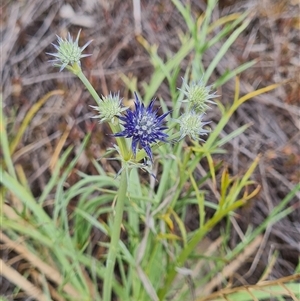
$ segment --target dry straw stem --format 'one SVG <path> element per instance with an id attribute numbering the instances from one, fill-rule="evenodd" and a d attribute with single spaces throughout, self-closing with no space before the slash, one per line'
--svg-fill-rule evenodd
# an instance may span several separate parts
<path id="1" fill-rule="evenodd" d="M 197 252 L 203 254 L 204 257 L 208 257 L 211 256 L 216 253 L 221 244 L 224 238 L 220 237 L 213 241 L 209 240 L 208 238 L 204 238 L 199 244 L 197 247 Z M 191 276 L 193 279 L 200 275 L 204 269 L 205 260 L 199 260 L 196 265 L 191 272 Z M 188 283 L 186 282 L 179 291 L 178 294 L 179 295 L 187 290 L 189 287 Z M 182 276 L 179 273 L 178 276 Z"/>
<path id="2" fill-rule="evenodd" d="M 68 125 L 62 136 L 59 141 L 52 156 L 49 164 L 51 172 L 53 173 L 54 170 L 57 163 L 59 159 L 59 156 L 71 131 L 72 128 L 75 123 L 74 121 L 69 125 Z"/>
<path id="3" fill-rule="evenodd" d="M 257 249 L 261 243 L 264 237 L 260 235 L 247 247 L 243 253 L 242 253 L 233 261 L 222 270 L 222 273 L 219 274 L 214 278 L 205 286 L 204 291 L 205 292 L 201 293 L 203 290 L 196 292 L 196 295 L 204 294 L 207 295 L 211 293 L 215 288 L 222 284 L 222 283 L 224 279 L 229 277 L 235 273 L 245 262 Z M 199 299 L 199 301 L 205 300 L 209 300 L 210 299 L 202 298 L 204 299 Z"/>
<path id="4" fill-rule="evenodd" d="M 150 297 L 152 301 L 159 301 L 159 299 L 153 286 L 151 282 L 144 271 L 143 270 L 140 266 L 137 266 L 136 269 L 138 275 L 140 279 L 143 284 L 145 289 Z"/>
<path id="5" fill-rule="evenodd" d="M 17 242 L 13 241 L 2 232 L 0 232 L 0 240 L 5 243 L 6 247 L 13 250 L 22 256 L 22 258 L 28 261 L 50 280 L 59 285 L 63 282 L 63 278 L 59 272 L 52 267 L 47 264 L 38 257 L 30 252 L 27 248 L 23 246 L 21 242 Z M 6 278 L 17 286 L 24 290 L 28 295 L 32 297 L 39 296 L 37 293 L 41 294 L 41 292 L 36 288 L 21 275 L 3 262 L 3 270 L 0 269 L 0 273 Z M 63 286 L 62 290 L 69 295 L 73 297 L 78 297 L 79 293 L 69 284 Z M 43 297 L 36 299 L 39 300 L 48 300 Z"/>
<path id="6" fill-rule="evenodd" d="M 18 287 L 19 287 L 29 296 L 39 301 L 49 301 L 49 298 L 45 295 L 43 293 L 40 289 L 35 286 L 30 282 L 23 276 L 4 262 L 1 258 L 0 261 L 0 267 L 1 265 L 0 274 L 3 276 Z"/>
<path id="7" fill-rule="evenodd" d="M 254 301 L 259 300 L 254 296 L 253 291 L 262 291 L 270 294 L 270 296 L 275 295 L 276 293 L 281 295 L 285 294 L 292 298 L 295 301 L 299 301 L 299 300 L 292 291 L 288 288 L 287 283 L 295 282 L 300 279 L 300 273 L 297 274 L 270 281 L 265 281 L 257 283 L 256 285 L 252 285 L 234 288 L 231 289 L 227 288 L 216 292 L 207 297 L 201 298 L 195 301 L 216 301 L 227 300 L 226 295 L 241 292 L 248 292 L 252 297 Z M 282 290 L 277 290 L 276 292 L 271 289 L 273 287 L 282 288 Z"/>
<path id="8" fill-rule="evenodd" d="M 38 111 L 43 104 L 51 97 L 55 95 L 63 95 L 65 91 L 61 90 L 56 90 L 49 92 L 43 97 L 37 101 L 37 103 L 32 106 L 26 115 L 22 123 L 20 128 L 17 132 L 16 136 L 10 145 L 10 154 L 13 154 L 21 139 L 24 133 L 33 117 Z"/>

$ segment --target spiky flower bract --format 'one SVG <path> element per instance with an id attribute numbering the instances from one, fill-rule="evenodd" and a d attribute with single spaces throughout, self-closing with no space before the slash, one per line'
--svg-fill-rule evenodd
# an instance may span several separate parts
<path id="1" fill-rule="evenodd" d="M 114 123 L 114 121 L 116 116 L 121 114 L 123 111 L 127 110 L 127 107 L 122 107 L 121 101 L 123 100 L 119 98 L 119 93 L 114 94 L 111 93 L 107 96 L 102 96 L 101 100 L 98 104 L 98 106 L 91 106 L 91 107 L 99 112 L 99 115 L 95 116 L 95 118 L 100 118 L 100 122 L 102 122 L 106 121 Z"/>
<path id="2" fill-rule="evenodd" d="M 158 110 L 159 109 L 153 110 L 154 103 L 154 99 L 152 100 L 147 108 L 141 102 L 138 97 L 138 95 L 134 92 L 135 98 L 135 110 L 131 111 L 129 108 L 123 116 L 117 116 L 123 123 L 124 130 L 114 135 L 116 137 L 121 137 L 132 138 L 132 143 L 131 148 L 135 157 L 138 145 L 140 145 L 145 151 L 147 155 L 150 159 L 153 163 L 153 157 L 151 149 L 151 143 L 155 143 L 161 141 L 166 142 L 167 135 L 162 131 L 168 128 L 163 125 L 164 119 L 170 112 L 168 112 L 160 116 L 156 115 Z"/>
<path id="3" fill-rule="evenodd" d="M 182 115 L 177 121 L 180 125 L 180 132 L 181 136 L 180 139 L 182 139 L 186 136 L 188 136 L 194 140 L 200 140 L 205 141 L 198 136 L 204 135 L 208 135 L 206 134 L 210 131 L 203 128 L 206 124 L 211 123 L 209 122 L 203 122 L 202 119 L 204 115 L 204 114 L 199 115 L 195 111 L 191 111 Z"/>
<path id="4" fill-rule="evenodd" d="M 90 56 L 92 54 L 82 54 L 82 52 L 92 41 L 92 40 L 87 42 L 84 46 L 80 47 L 78 45 L 79 38 L 81 30 L 80 29 L 74 42 L 73 39 L 69 32 L 68 32 L 66 40 L 58 36 L 57 35 L 57 39 L 58 45 L 51 43 L 55 48 L 58 52 L 56 53 L 46 53 L 55 57 L 55 59 L 48 61 L 54 63 L 54 65 L 59 66 L 61 71 L 68 65 L 72 66 L 75 62 L 76 63 L 80 66 L 80 59 L 86 57 Z"/>
<path id="5" fill-rule="evenodd" d="M 182 101 L 184 102 L 188 102 L 189 104 L 189 109 L 193 110 L 197 113 L 200 114 L 205 113 L 206 110 L 210 108 L 208 104 L 206 103 L 214 104 L 216 103 L 210 99 L 212 99 L 218 97 L 218 95 L 214 94 L 217 92 L 210 93 L 211 91 L 212 86 L 205 86 L 204 82 L 201 80 L 197 81 L 193 81 L 190 85 L 187 83 L 185 79 L 183 79 L 183 85 L 184 89 L 178 89 L 183 92 L 186 97 L 187 98 Z"/>

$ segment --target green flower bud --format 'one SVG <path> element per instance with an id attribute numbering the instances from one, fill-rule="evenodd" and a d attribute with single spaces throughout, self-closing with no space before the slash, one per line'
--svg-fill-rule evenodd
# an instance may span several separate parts
<path id="1" fill-rule="evenodd" d="M 98 115 L 93 118 L 99 118 L 101 123 L 102 122 L 107 121 L 112 123 L 115 121 L 115 117 L 119 115 L 124 111 L 127 110 L 127 107 L 122 107 L 121 100 L 119 96 L 119 93 L 114 95 L 111 93 L 107 96 L 102 96 L 102 98 L 98 105 L 99 106 L 90 106 L 94 109 L 99 112 L 99 115 Z"/>
<path id="2" fill-rule="evenodd" d="M 72 65 L 76 63 L 80 66 L 80 59 L 86 57 L 90 56 L 92 54 L 82 54 L 82 52 L 92 41 L 87 42 L 84 46 L 80 47 L 78 45 L 79 38 L 81 30 L 78 31 L 77 37 L 75 41 L 74 41 L 69 32 L 66 39 L 60 38 L 62 37 L 57 36 L 58 45 L 52 44 L 58 52 L 56 53 L 47 53 L 47 54 L 55 57 L 55 59 L 48 61 L 54 63 L 55 66 L 59 66 L 61 71 L 68 65 Z"/>
<path id="3" fill-rule="evenodd" d="M 192 82 L 189 86 L 187 83 L 184 78 L 183 81 L 184 89 L 178 89 L 183 92 L 186 97 L 187 98 L 182 101 L 184 102 L 188 102 L 189 104 L 189 110 L 193 110 L 197 113 L 200 114 L 205 113 L 206 110 L 210 108 L 207 104 L 208 103 L 214 104 L 216 103 L 210 99 L 212 99 L 217 97 L 220 95 L 215 95 L 216 92 L 210 94 L 211 90 L 211 86 L 205 86 L 203 82 L 201 80 L 197 82 Z"/>
<path id="4" fill-rule="evenodd" d="M 195 111 L 191 111 L 184 114 L 177 120 L 176 120 L 180 125 L 180 133 L 181 135 L 180 140 L 184 138 L 186 136 L 188 136 L 194 140 L 198 140 L 205 141 L 198 136 L 200 135 L 207 135 L 208 131 L 209 133 L 210 131 L 203 128 L 206 124 L 211 123 L 209 122 L 202 122 L 202 117 L 203 119 L 204 114 L 198 115 Z"/>

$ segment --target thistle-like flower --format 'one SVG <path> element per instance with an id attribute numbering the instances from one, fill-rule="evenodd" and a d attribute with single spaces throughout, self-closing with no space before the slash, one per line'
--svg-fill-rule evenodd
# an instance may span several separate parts
<path id="1" fill-rule="evenodd" d="M 184 102 L 188 102 L 190 106 L 190 109 L 195 111 L 196 113 L 200 114 L 205 113 L 206 110 L 210 108 L 208 104 L 206 103 L 214 104 L 216 103 L 210 99 L 212 99 L 217 97 L 220 95 L 215 95 L 216 92 L 210 93 L 211 91 L 212 85 L 208 86 L 205 86 L 202 80 L 197 81 L 193 81 L 189 86 L 185 79 L 183 79 L 183 83 L 184 89 L 178 89 L 183 92 L 186 97 L 187 98 L 182 101 Z"/>
<path id="2" fill-rule="evenodd" d="M 119 98 L 119 93 L 115 94 L 110 93 L 108 96 L 102 96 L 101 100 L 98 104 L 98 106 L 91 106 L 91 107 L 99 112 L 99 115 L 98 115 L 93 118 L 99 118 L 101 123 L 102 122 L 106 121 L 114 123 L 116 115 L 120 115 L 123 111 L 127 110 L 127 107 L 122 107 L 121 101 L 123 100 Z"/>
<path id="3" fill-rule="evenodd" d="M 203 122 L 202 119 L 204 115 L 204 113 L 200 114 L 202 115 L 197 114 L 194 110 L 189 112 L 185 113 L 177 120 L 176 120 L 180 125 L 180 133 L 181 135 L 180 140 L 184 138 L 186 136 L 188 136 L 194 140 L 198 140 L 205 141 L 198 136 L 202 135 L 207 135 L 208 131 L 209 133 L 210 131 L 203 128 L 206 124 L 211 123 L 209 122 Z"/>
<path id="4" fill-rule="evenodd" d="M 124 122 L 123 124 L 124 130 L 114 135 L 115 137 L 119 137 L 123 136 L 127 138 L 132 138 L 132 144 L 131 148 L 135 157 L 138 145 L 138 144 L 144 149 L 147 155 L 153 163 L 153 157 L 151 149 L 151 143 L 155 143 L 160 141 L 167 142 L 166 139 L 169 136 L 162 131 L 168 128 L 163 125 L 164 119 L 170 112 L 168 112 L 160 116 L 156 115 L 158 110 L 153 110 L 154 100 L 152 100 L 147 108 L 141 102 L 138 97 L 139 96 L 134 92 L 135 98 L 135 111 L 127 110 L 124 116 L 118 116 L 119 119 Z"/>
<path id="5" fill-rule="evenodd" d="M 68 65 L 72 66 L 75 62 L 76 63 L 80 66 L 80 59 L 86 57 L 91 56 L 91 54 L 82 54 L 82 52 L 92 41 L 92 40 L 87 42 L 84 46 L 80 47 L 78 45 L 79 38 L 81 30 L 80 29 L 74 42 L 73 39 L 69 32 L 66 39 L 60 38 L 62 37 L 57 36 L 57 39 L 58 45 L 51 43 L 55 48 L 58 52 L 56 53 L 46 53 L 55 57 L 55 59 L 51 60 L 49 60 L 49 62 L 54 63 L 55 66 L 59 66 L 60 68 L 60 72 Z"/>

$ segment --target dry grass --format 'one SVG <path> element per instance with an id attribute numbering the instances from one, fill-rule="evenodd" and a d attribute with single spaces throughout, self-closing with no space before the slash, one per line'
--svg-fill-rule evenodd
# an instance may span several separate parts
<path id="1" fill-rule="evenodd" d="M 93 131 L 87 155 L 80 160 L 80 168 L 91 174 L 96 172 L 90 163 L 90 158 L 100 157 L 111 142 L 103 133 L 107 129 L 91 119 L 90 101 L 87 93 L 69 73 L 59 73 L 47 63 L 48 58 L 45 52 L 53 50 L 49 44 L 55 40 L 55 33 L 64 36 L 69 29 L 74 34 L 82 27 L 81 43 L 94 39 L 87 52 L 94 54 L 83 62 L 83 69 L 99 94 L 106 94 L 110 91 L 120 91 L 125 97 L 130 98 L 129 90 L 120 78 L 121 73 L 130 78 L 136 77 L 142 95 L 141 82 L 148 79 L 152 69 L 146 52 L 136 39 L 135 32 L 139 31 L 139 17 L 136 13 L 137 24 L 134 23 L 132 1 L 81 1 L 69 0 L 74 12 L 64 5 L 65 1 L 18 0 L 8 1 L 1 6 L 1 79 L 5 113 L 9 118 L 11 140 L 21 131 L 24 117 L 48 92 L 58 89 L 64 90 L 66 94 L 53 96 L 45 101 L 43 105 L 32 117 L 21 140 L 12 151 L 14 163 L 36 195 L 42 191 L 60 150 L 71 144 L 79 146 L 85 133 Z M 224 130 L 223 137 L 243 123 L 253 124 L 248 130 L 230 143 L 225 161 L 234 174 L 243 173 L 244 169 L 259 153 L 263 154 L 255 180 L 263 186 L 258 198 L 235 218 L 230 244 L 234 246 L 242 239 L 241 234 L 248 224 L 259 225 L 262 221 L 299 180 L 300 142 L 300 107 L 300 27 L 299 11 L 300 5 L 298 1 L 246 0 L 242 1 L 222 1 L 214 17 L 250 8 L 253 12 L 252 21 L 247 31 L 243 33 L 218 66 L 217 71 L 221 74 L 228 68 L 233 68 L 256 57 L 258 64 L 241 75 L 241 92 L 245 93 L 257 88 L 288 80 L 286 84 L 274 92 L 256 98 L 241 107 Z M 268 274 L 268 280 L 291 275 L 298 262 L 300 250 L 299 194 L 294 201 L 295 212 L 268 229 L 260 240 L 258 248 L 252 248 L 247 261 L 238 265 L 230 275 L 234 285 L 256 283 L 275 252 L 279 252 Z M 175 52 L 179 45 L 178 32 L 186 30 L 183 20 L 170 1 L 141 1 L 141 16 L 142 34 L 149 43 L 159 45 L 158 52 L 162 57 Z M 0 252 L 3 259 L 8 262 L 5 278 L 1 279 L 0 293 L 7 296 L 13 291 L 12 279 L 15 269 L 21 273 L 30 270 L 30 264 L 24 269 L 24 261 L 31 262 L 25 255 L 5 240 L 2 235 Z M 225 85 L 219 92 L 224 103 L 230 100 L 234 92 L 233 82 Z M 205 6 L 204 1 L 192 1 L 195 13 L 201 13 Z M 168 99 L 168 88 L 163 83 L 157 95 Z M 204 64 L 209 63 L 215 54 L 213 48 L 204 58 Z M 193 228 L 193 212 L 187 222 L 187 228 Z M 71 186 L 78 179 L 72 174 L 68 180 Z M 211 110 L 208 116 L 215 121 L 219 117 Z M 115 168 L 110 162 L 104 168 L 111 171 Z M 211 233 L 211 239 L 218 238 L 219 232 Z M 213 74 L 212 80 L 218 79 L 218 74 Z M 188 62 L 182 61 L 183 71 Z"/>

